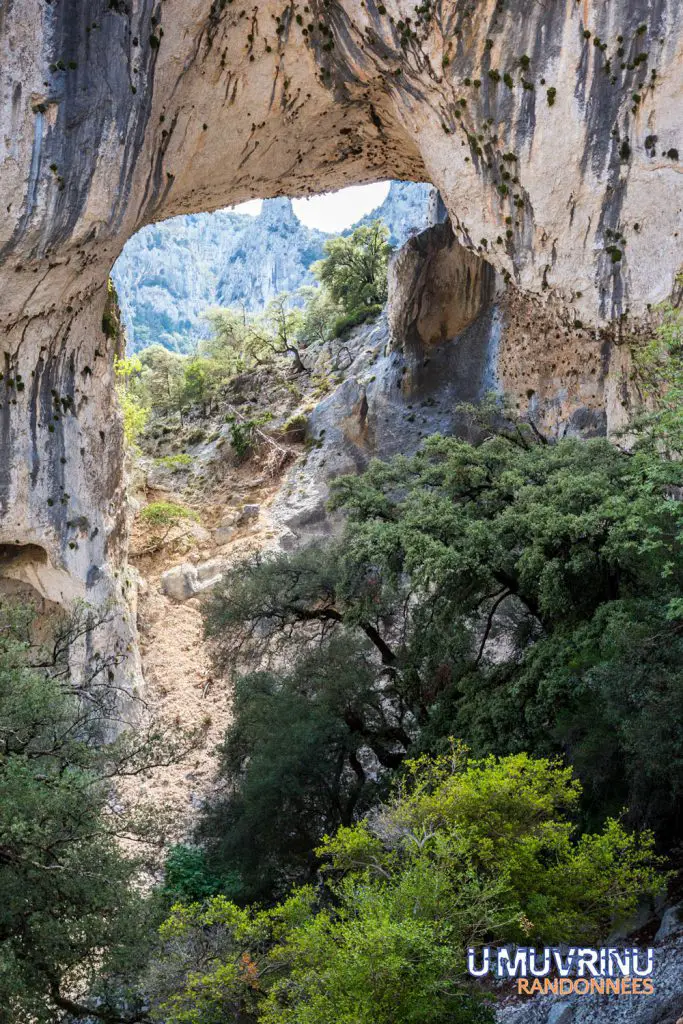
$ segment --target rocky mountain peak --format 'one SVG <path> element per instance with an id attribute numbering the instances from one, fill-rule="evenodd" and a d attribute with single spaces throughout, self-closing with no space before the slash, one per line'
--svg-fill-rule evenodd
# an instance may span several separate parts
<path id="1" fill-rule="evenodd" d="M 264 200 L 260 217 L 263 225 L 268 227 L 272 226 L 293 228 L 296 229 L 302 226 L 295 213 L 291 199 L 287 197 L 280 197 L 271 199 Z"/>
<path id="2" fill-rule="evenodd" d="M 189 351 L 208 329 L 202 314 L 210 307 L 239 305 L 257 313 L 279 292 L 292 292 L 315 281 L 310 266 L 324 255 L 324 241 L 332 235 L 305 226 L 296 215 L 290 198 L 280 197 L 264 201 L 257 217 L 228 210 L 178 217 L 142 229 L 128 243 L 112 270 L 128 338 L 128 351 L 135 352 L 157 342 L 175 351 Z M 380 218 L 387 226 L 392 244 L 399 247 L 410 235 L 428 226 L 435 189 L 426 183 L 392 182 L 386 200 L 357 223 L 364 224 Z"/>

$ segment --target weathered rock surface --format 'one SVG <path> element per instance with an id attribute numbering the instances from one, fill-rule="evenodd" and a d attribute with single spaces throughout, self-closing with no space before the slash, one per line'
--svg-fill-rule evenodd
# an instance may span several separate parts
<path id="1" fill-rule="evenodd" d="M 430 348 L 453 339 L 474 321 L 484 306 L 492 302 L 496 289 L 496 275 L 492 265 L 456 242 L 450 222 L 445 221 L 410 239 L 394 258 L 390 268 L 390 288 L 392 299 L 389 308 L 389 319 L 392 333 L 404 350 L 420 350 L 423 354 Z"/>
<path id="2" fill-rule="evenodd" d="M 126 239 L 142 226 L 174 215 L 214 209 L 254 197 L 301 194 L 386 178 L 433 182 L 442 195 L 456 238 L 524 292 L 536 294 L 568 321 L 590 324 L 643 310 L 668 294 L 681 261 L 682 27 L 677 0 L 641 0 L 532 3 L 528 0 L 452 1 L 417 11 L 406 1 L 343 0 L 282 8 L 269 0 L 249 10 L 217 0 L 15 0 L 0 9 L 2 51 L 0 121 L 0 260 L 0 348 L 3 363 L 0 387 L 0 543 L 33 551 L 91 602 L 120 601 L 125 545 L 121 429 L 113 391 L 112 360 L 116 344 L 106 312 L 107 276 Z M 529 350 L 541 344 L 547 382 L 574 338 L 558 328 L 541 340 L 529 318 Z M 399 390 L 386 369 L 374 391 Z M 380 429 L 369 408 L 363 431 Z M 619 388 L 611 374 L 612 404 L 619 406 Z M 450 372 L 449 355 L 443 354 L 442 372 Z"/>
<path id="3" fill-rule="evenodd" d="M 310 24 L 300 11 L 261 4 L 251 15 L 219 0 L 175 0 L 45 4 L 42 0 L 18 0 L 4 9 L 3 189 L 9 209 L 1 230 L 5 256 L 28 261 L 62 254 L 58 267 L 40 263 L 46 273 L 29 301 L 36 310 L 87 265 L 98 278 L 136 227 L 174 214 L 200 211 L 259 195 L 303 193 L 379 177 L 431 180 L 440 189 L 460 241 L 487 249 L 497 270 L 507 270 L 524 289 L 556 288 L 590 314 L 612 315 L 666 295 L 682 253 L 674 217 L 680 212 L 681 27 L 675 0 L 543 5 L 518 0 L 455 3 L 415 16 L 413 9 L 392 3 L 385 13 L 352 0 L 311 7 Z M 5 302 L 8 312 L 23 309 L 33 289 L 28 265 Z M 620 261 L 609 251 L 622 233 L 628 240 Z"/>
<path id="4" fill-rule="evenodd" d="M 309 449 L 303 460 L 292 469 L 269 511 L 274 523 L 285 530 L 284 545 L 290 547 L 328 535 L 337 527 L 338 519 L 327 512 L 330 482 L 340 474 L 362 472 L 372 457 L 387 458 L 399 453 L 413 454 L 429 434 L 468 431 L 457 405 L 481 399 L 487 391 L 495 387 L 496 355 L 502 321 L 496 305 L 488 302 L 465 331 L 428 349 L 399 349 L 384 314 L 374 325 L 358 329 L 346 342 L 351 361 L 342 384 L 316 406 L 308 419 L 307 430 Z"/>
<path id="5" fill-rule="evenodd" d="M 340 474 L 361 472 L 371 458 L 414 453 L 427 436 L 436 432 L 473 437 L 471 422 L 458 406 L 480 401 L 488 391 L 503 393 L 548 436 L 597 436 L 621 425 L 629 411 L 628 383 L 622 379 L 627 368 L 621 347 L 610 344 L 603 331 L 569 323 L 566 312 L 507 286 L 491 266 L 457 243 L 448 222 L 435 225 L 413 238 L 396 254 L 390 266 L 388 314 L 374 325 L 358 328 L 335 354 L 337 363 L 346 355 L 345 380 L 313 409 L 307 424 L 309 452 L 291 471 L 271 510 L 274 521 L 285 530 L 280 543 L 289 548 L 332 533 L 341 521 L 327 511 L 331 481 Z M 550 338 L 560 342 L 554 350 Z"/>
<path id="6" fill-rule="evenodd" d="M 167 596 L 177 601 L 185 601 L 213 587 L 219 580 L 226 567 L 226 563 L 224 559 L 217 558 L 200 564 L 184 563 L 164 572 L 161 577 L 161 591 Z"/>
<path id="7" fill-rule="evenodd" d="M 656 942 L 665 942 L 675 936 L 683 933 L 683 905 L 670 907 L 665 911 L 658 930 L 655 937 Z"/>

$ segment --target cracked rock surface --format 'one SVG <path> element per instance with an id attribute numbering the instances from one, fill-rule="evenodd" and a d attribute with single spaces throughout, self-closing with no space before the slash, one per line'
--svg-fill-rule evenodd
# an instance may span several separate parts
<path id="1" fill-rule="evenodd" d="M 570 406 L 547 383 L 575 340 L 565 324 L 599 325 L 637 314 L 669 295 L 681 256 L 683 29 L 677 0 L 551 0 L 448 0 L 440 5 L 350 0 L 282 4 L 267 0 L 251 7 L 215 0 L 10 0 L 0 7 L 0 199 L 0 575 L 10 562 L 38 584 L 41 597 L 59 602 L 75 596 L 122 609 L 111 628 L 127 652 L 130 678 L 136 674 L 134 625 L 125 611 L 126 523 L 120 417 L 114 395 L 112 361 L 119 343 L 107 288 L 108 273 L 127 239 L 142 226 L 177 214 L 208 211 L 255 197 L 299 195 L 387 178 L 431 182 L 437 187 L 450 217 L 455 242 L 486 262 L 528 304 L 519 331 L 528 330 L 528 361 L 520 367 L 515 348 L 500 342 L 506 376 L 544 408 L 556 399 L 561 416 Z M 565 320 L 543 336 L 542 351 L 532 351 L 549 307 Z M 605 364 L 590 341 L 597 394 L 602 393 Z M 565 394 L 590 384 L 585 373 Z"/>

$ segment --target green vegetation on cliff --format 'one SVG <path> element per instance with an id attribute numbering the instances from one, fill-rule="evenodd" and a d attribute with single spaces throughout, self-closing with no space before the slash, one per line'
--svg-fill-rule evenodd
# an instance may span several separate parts
<path id="1" fill-rule="evenodd" d="M 485 1024 L 493 1010 L 464 974 L 465 948 L 486 943 L 597 944 L 664 888 L 679 859 L 683 807 L 683 607 L 681 411 L 682 314 L 670 308 L 652 342 L 635 353 L 634 378 L 644 398 L 627 447 L 603 439 L 546 441 L 531 425 L 510 420 L 495 403 L 478 410 L 479 443 L 433 435 L 413 458 L 398 457 L 333 483 L 333 505 L 346 516 L 341 537 L 299 551 L 251 557 L 231 567 L 206 604 L 205 620 L 217 674 L 234 678 L 233 718 L 219 752 L 217 787 L 201 811 L 193 841 L 170 849 L 163 880 L 149 856 L 135 858 L 121 839 L 161 843 L 164 831 L 145 808 L 124 815 L 115 790 L 123 778 L 182 755 L 195 741 L 160 729 L 111 735 L 121 706 L 110 676 L 117 653 L 96 654 L 96 625 L 89 611 L 35 628 L 32 612 L 1 605 L 0 631 L 0 1002 L 14 1024 L 83 1024 L 98 1019 L 113 1024 L 330 1024 Z M 151 351 L 147 386 L 170 401 L 177 383 L 198 389 L 202 374 L 178 374 L 179 356 Z M 143 513 L 160 537 L 192 514 L 181 504 L 155 501 Z M 80 642 L 89 653 L 77 673 L 67 654 Z M 140 371 L 123 366 L 119 377 L 128 392 Z"/>
<path id="2" fill-rule="evenodd" d="M 121 695 L 110 681 L 115 655 L 99 655 L 93 649 L 81 673 L 74 678 L 67 655 L 72 644 L 91 643 L 97 623 L 88 609 L 82 608 L 70 619 L 59 620 L 42 643 L 37 639 L 34 609 L 0 603 L 0 1018 L 13 1024 L 55 1024 L 62 1021 L 101 1019 L 108 1022 L 142 1019 L 142 1000 L 134 984 L 147 963 L 163 908 L 154 894 L 140 889 L 146 860 L 164 835 L 152 812 L 141 805 L 126 811 L 115 800 L 113 787 L 153 766 L 173 763 L 192 749 L 196 738 L 151 722 L 147 728 L 120 731 Z M 149 852 L 146 857 L 123 851 L 122 840 Z"/>
<path id="3" fill-rule="evenodd" d="M 157 344 L 147 347 L 139 357 L 117 360 L 117 372 L 127 440 L 133 445 L 149 415 L 181 418 L 193 410 L 207 416 L 215 409 L 226 386 L 235 376 L 276 360 L 289 360 L 297 373 L 307 373 L 306 350 L 313 345 L 326 343 L 379 314 L 386 299 L 388 258 L 391 251 L 387 229 L 377 221 L 358 228 L 349 236 L 331 239 L 324 244 L 325 258 L 314 264 L 313 270 L 320 283 L 319 288 L 305 287 L 294 295 L 280 294 L 268 302 L 263 312 L 257 315 L 238 308 L 209 309 L 205 315 L 211 327 L 211 337 L 199 343 L 195 353 L 185 356 L 178 355 Z"/>

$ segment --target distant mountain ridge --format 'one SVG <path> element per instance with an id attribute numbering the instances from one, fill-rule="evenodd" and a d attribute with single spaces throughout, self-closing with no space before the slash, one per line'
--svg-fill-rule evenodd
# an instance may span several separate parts
<path id="1" fill-rule="evenodd" d="M 139 351 L 157 342 L 179 353 L 190 351 L 207 330 L 202 315 L 210 307 L 242 305 L 250 312 L 259 312 L 273 296 L 314 282 L 309 266 L 324 255 L 324 241 L 333 236 L 306 226 L 295 215 L 290 198 L 266 200 L 258 217 L 227 210 L 179 217 L 145 227 L 128 241 L 112 272 L 127 333 L 129 353 Z M 401 245 L 412 232 L 422 230 L 429 222 L 429 209 L 434 190 L 432 185 L 392 181 L 386 201 L 357 223 L 364 224 L 381 218 L 389 229 L 392 245 Z"/>

